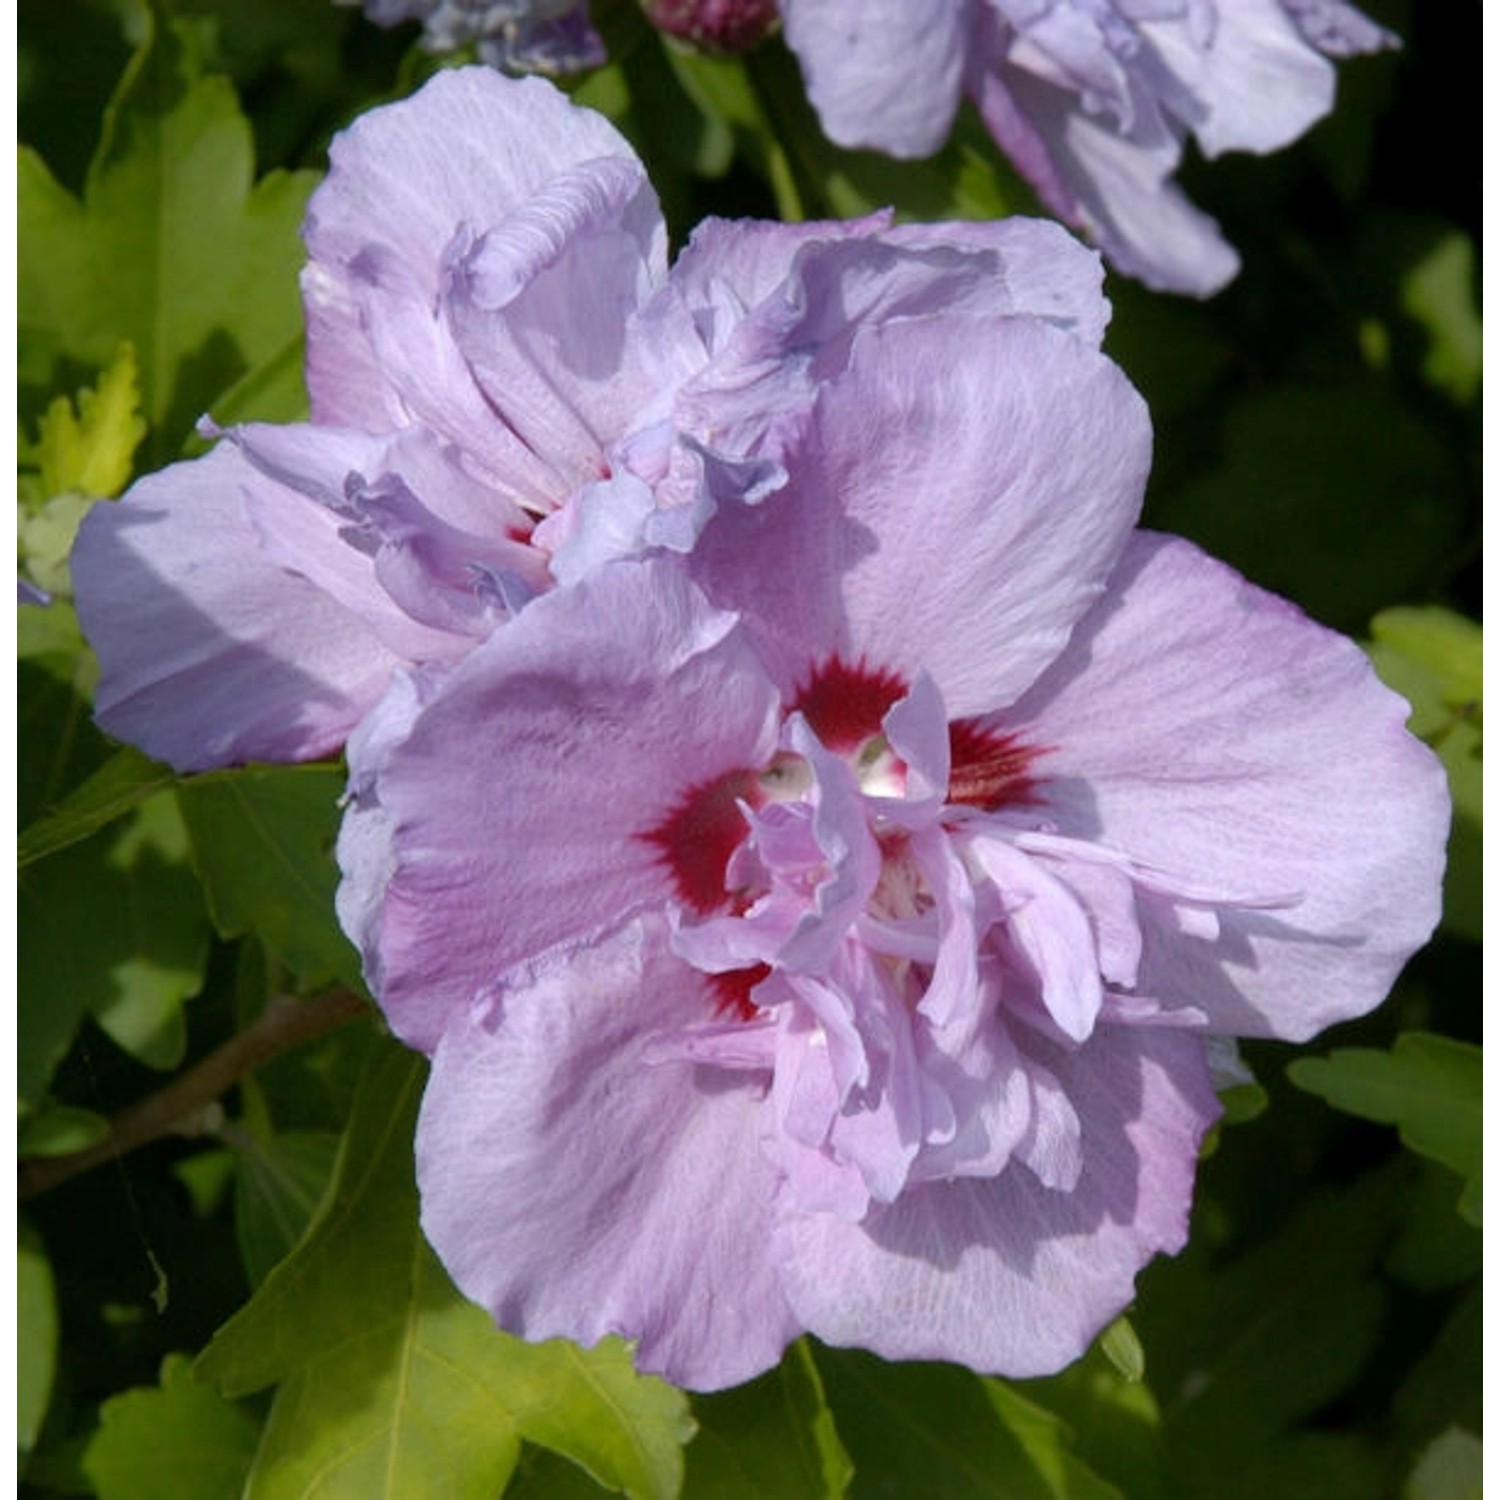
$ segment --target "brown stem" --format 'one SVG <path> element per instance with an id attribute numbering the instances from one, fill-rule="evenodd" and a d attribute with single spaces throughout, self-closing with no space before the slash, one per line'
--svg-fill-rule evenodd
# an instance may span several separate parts
<path id="1" fill-rule="evenodd" d="M 309 999 L 274 996 L 258 1019 L 165 1087 L 115 1115 L 103 1140 L 83 1150 L 62 1156 L 33 1158 L 22 1163 L 18 1177 L 18 1196 L 22 1203 L 93 1167 L 188 1126 L 209 1105 L 247 1073 L 281 1053 L 347 1023 L 368 1010 L 367 1002 L 351 991 L 336 988 Z"/>

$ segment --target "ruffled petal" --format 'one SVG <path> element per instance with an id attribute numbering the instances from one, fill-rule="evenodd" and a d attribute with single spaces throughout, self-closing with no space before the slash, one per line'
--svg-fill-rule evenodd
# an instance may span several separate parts
<path id="1" fill-rule="evenodd" d="M 1171 901 L 1148 904 L 1138 987 L 1163 1001 L 1202 1008 L 1216 1031 L 1299 1040 L 1378 1005 L 1404 962 L 1429 936 L 1437 919 L 1449 809 L 1445 778 L 1436 757 L 1405 731 L 1406 703 L 1382 686 L 1359 649 L 1182 541 L 1144 534 L 1131 543 L 1106 600 L 1079 629 L 1058 663 L 1005 718 L 1006 727 L 1050 749 L 1039 765 L 1042 801 L 1064 835 L 1088 838 L 1191 882 L 1209 920 L 1196 935 L 1170 919 Z M 1208 909 L 1215 888 L 1228 904 Z"/>
<path id="2" fill-rule="evenodd" d="M 444 71 L 408 100 L 368 112 L 333 141 L 330 173 L 310 202 L 305 232 L 312 263 L 303 280 L 309 320 L 308 382 L 315 419 L 377 428 L 400 425 L 415 399 L 429 408 L 440 431 L 443 403 L 457 408 L 449 427 L 475 426 L 483 404 L 440 316 L 446 256 L 460 230 L 479 236 L 540 196 L 557 177 L 580 164 L 608 157 L 633 165 L 637 159 L 624 139 L 600 116 L 572 105 L 555 88 L 537 79 L 507 80 L 486 67 Z M 649 251 L 656 280 L 665 275 L 665 233 L 658 216 Z M 657 213 L 649 187 L 643 185 L 638 199 L 642 221 Z M 391 337 L 395 323 L 405 325 L 405 337 Z"/>
<path id="3" fill-rule="evenodd" d="M 612 1333 L 635 1340 L 638 1367 L 701 1391 L 737 1384 L 774 1365 L 797 1332 L 768 1252 L 776 1179 L 759 1150 L 757 1125 L 765 1079 L 648 1056 L 653 1036 L 699 1021 L 712 1005 L 705 982 L 666 952 L 659 928 L 631 927 L 555 967 L 543 967 L 527 979 L 512 975 L 496 1026 L 482 1014 L 457 1014 L 437 1048 L 415 1140 L 423 1229 L 461 1289 L 512 1332 L 530 1339 L 564 1337 L 589 1345 Z"/>
<path id="4" fill-rule="evenodd" d="M 652 394 L 627 339 L 628 323 L 664 277 L 664 230 L 656 202 L 638 160 L 616 156 L 581 163 L 561 172 L 530 199 L 450 257 L 448 292 L 455 337 L 491 406 L 531 450 L 557 470 L 566 490 L 604 473 L 603 452 Z"/>
<path id="5" fill-rule="evenodd" d="M 1190 122 L 1197 139 L 1209 157 L 1234 148 L 1267 154 L 1297 139 L 1332 107 L 1335 81 L 1333 67 L 1307 43 L 1286 12 L 1283 0 L 1237 0 L 1216 5 L 1212 36 L 1206 44 L 1196 36 L 1188 17 L 1140 22 L 1140 30 L 1179 85 L 1201 106 L 1201 117 Z"/>
<path id="6" fill-rule="evenodd" d="M 403 657 L 367 622 L 381 616 L 399 634 L 402 617 L 377 583 L 369 559 L 323 532 L 322 508 L 257 471 L 235 448 L 223 444 L 205 457 L 148 475 L 118 502 L 97 504 L 83 522 L 71 559 L 80 622 L 101 663 L 95 711 L 102 728 L 186 772 L 251 760 L 306 760 L 334 752 L 360 717 L 378 700 Z M 347 590 L 341 600 L 264 553 L 251 514 L 260 505 L 304 515 Z"/>
<path id="7" fill-rule="evenodd" d="M 1155 289 L 1206 297 L 1220 290 L 1237 273 L 1240 261 L 1212 218 L 1195 208 L 1171 179 L 1181 159 L 1181 136 L 1160 130 L 1138 139 L 1084 112 L 1073 95 L 1021 69 L 1000 62 L 984 73 L 975 88 L 976 101 L 989 130 L 1054 211 L 1091 235 L 1117 268 Z"/>
<path id="8" fill-rule="evenodd" d="M 798 1318 L 825 1343 L 867 1348 L 888 1358 L 946 1359 L 986 1372 L 1022 1377 L 1051 1373 L 1079 1356 L 1095 1334 L 1131 1300 L 1135 1275 L 1157 1251 L 1176 1251 L 1185 1240 L 1194 1172 L 1201 1135 L 1219 1112 L 1199 1040 L 1180 1034 L 1101 1026 L 1081 1050 L 1039 1053 L 1081 1125 L 1081 1171 L 1071 1191 L 1047 1188 L 1032 1171 L 1013 1161 L 999 1176 L 910 1185 L 897 1201 L 856 1226 L 828 1217 L 783 1217 L 776 1238 L 785 1288 Z M 1039 1135 L 1058 1128 L 1050 1117 L 1027 1148 L 1041 1160 L 1048 1152 Z"/>

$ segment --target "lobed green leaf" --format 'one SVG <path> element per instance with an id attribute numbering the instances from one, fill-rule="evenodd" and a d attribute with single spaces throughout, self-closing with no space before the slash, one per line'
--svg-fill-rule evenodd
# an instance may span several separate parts
<path id="1" fill-rule="evenodd" d="M 1473 1224 L 1480 1224 L 1482 1168 L 1482 1049 L 1454 1038 L 1412 1031 L 1399 1036 L 1390 1052 L 1365 1048 L 1338 1048 L 1326 1058 L 1298 1058 L 1287 1067 L 1292 1081 L 1346 1112 L 1397 1126 L 1405 1146 L 1454 1170 L 1466 1180 L 1458 1211 Z"/>
<path id="2" fill-rule="evenodd" d="M 194 1382 L 189 1359 L 177 1353 L 164 1359 L 159 1387 L 133 1389 L 107 1400 L 101 1408 L 101 1425 L 85 1451 L 82 1465 L 100 1500 L 221 1500 L 239 1493 L 254 1454 L 259 1424 L 248 1411 Z"/>
<path id="3" fill-rule="evenodd" d="M 226 938 L 253 932 L 309 988 L 336 980 L 356 989 L 362 985 L 358 955 L 338 926 L 333 903 L 339 875 L 333 856 L 345 779 L 342 769 L 322 764 L 285 767 L 252 767 L 189 778 L 179 784 L 178 795 L 191 839 L 193 863 L 203 882 L 214 924 Z"/>
<path id="4" fill-rule="evenodd" d="M 146 12 L 144 37 L 110 105 L 81 200 L 59 186 L 37 154 L 22 149 L 18 171 L 20 330 L 25 375 L 45 381 L 63 356 L 97 368 L 110 362 L 123 341 L 132 345 L 138 358 L 151 464 L 174 457 L 206 404 L 294 342 L 302 325 L 296 279 L 303 255 L 297 232 L 315 176 L 275 172 L 255 184 L 252 133 L 227 79 L 203 76 L 189 33 Z"/>
<path id="5" fill-rule="evenodd" d="M 459 1296 L 419 1232 L 411 1139 L 426 1067 L 420 1059 L 391 1043 L 374 1052 L 358 1093 L 328 1195 L 298 1248 L 270 1272 L 255 1298 L 222 1328 L 199 1360 L 198 1373 L 232 1395 L 281 1382 L 247 1490 L 250 1500 L 319 1496 L 369 1500 L 427 1494 L 493 1500 L 515 1468 L 523 1438 L 565 1454 L 607 1485 L 641 1497 L 670 1497 L 681 1487 L 682 1445 L 693 1430 L 683 1396 L 661 1382 L 635 1375 L 624 1346 L 613 1342 L 587 1352 L 563 1342 L 529 1345 L 498 1332 L 488 1315 Z"/>

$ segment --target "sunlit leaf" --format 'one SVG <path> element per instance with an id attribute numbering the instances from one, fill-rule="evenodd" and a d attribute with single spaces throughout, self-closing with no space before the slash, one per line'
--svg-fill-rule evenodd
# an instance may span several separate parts
<path id="1" fill-rule="evenodd" d="M 817 1368 L 805 1340 L 789 1348 L 778 1368 L 736 1389 L 694 1399 L 693 1412 L 700 1429 L 687 1450 L 686 1494 L 693 1497 L 734 1497 L 738 1500 L 836 1500 L 846 1492 L 854 1471 L 837 1433 Z"/>
<path id="2" fill-rule="evenodd" d="M 1429 1445 L 1412 1473 L 1403 1493 L 1403 1500 L 1480 1500 L 1483 1480 L 1483 1448 L 1479 1438 L 1459 1427 L 1450 1427 Z"/>
<path id="3" fill-rule="evenodd" d="M 22 511 L 17 524 L 18 547 L 26 575 L 50 596 L 71 596 L 71 584 L 68 562 L 80 523 L 95 502 L 94 498 L 78 492 L 55 494 L 34 511 Z"/>
<path id="4" fill-rule="evenodd" d="M 1408 1031 L 1399 1036 L 1390 1052 L 1366 1048 L 1338 1048 L 1325 1058 L 1300 1058 L 1289 1064 L 1288 1075 L 1295 1083 L 1348 1113 L 1398 1126 L 1404 1145 L 1461 1173 L 1466 1183 L 1459 1210 L 1474 1225 L 1481 1219 L 1482 1143 L 1482 1050 L 1455 1038 Z"/>
<path id="5" fill-rule="evenodd" d="M 1450 610 L 1435 606 L 1419 607 L 1395 607 L 1381 611 L 1371 622 L 1371 636 L 1378 642 L 1426 669 L 1433 679 L 1439 704 L 1444 708 L 1476 718 L 1483 712 L 1483 633 L 1480 625 Z M 1425 736 L 1442 728 L 1417 719 L 1412 731 Z M 1430 704 L 1413 705 L 1430 712 Z"/>
<path id="6" fill-rule="evenodd" d="M 95 387 L 78 391 L 75 403 L 62 395 L 53 400 L 41 421 L 37 451 L 43 495 L 55 496 L 72 490 L 94 498 L 118 496 L 130 479 L 135 452 L 147 430 L 140 412 L 140 392 L 135 349 L 126 341 L 101 375 Z"/>
<path id="7" fill-rule="evenodd" d="M 191 778 L 180 783 L 178 794 L 192 842 L 194 864 L 203 880 L 215 924 L 225 937 L 253 932 L 308 987 L 335 979 L 356 987 L 361 983 L 358 956 L 338 927 L 333 904 L 339 874 L 333 856 L 345 779 L 338 767 L 316 766 L 255 767 Z"/>
<path id="8" fill-rule="evenodd" d="M 1439 606 L 1383 610 L 1371 623 L 1371 658 L 1382 679 L 1411 703 L 1410 729 L 1434 748 L 1447 769 L 1454 814 L 1444 881 L 1444 926 L 1477 942 L 1483 937 L 1482 823 L 1483 817 L 1482 716 L 1483 705 L 1482 632 L 1478 624 Z"/>
<path id="9" fill-rule="evenodd" d="M 425 1494 L 493 1500 L 514 1468 L 523 1438 L 567 1454 L 607 1484 L 635 1496 L 675 1496 L 682 1478 L 681 1445 L 692 1431 L 684 1397 L 659 1381 L 635 1376 L 624 1346 L 614 1342 L 588 1352 L 559 1341 L 533 1346 L 498 1333 L 488 1315 L 459 1297 L 419 1232 L 412 1160 L 412 1133 L 425 1070 L 422 1060 L 389 1043 L 374 1055 L 358 1096 L 330 1190 L 306 1239 L 270 1272 L 255 1298 L 220 1331 L 199 1362 L 199 1373 L 233 1396 L 282 1381 L 247 1490 L 250 1500 L 312 1495 L 377 1500 Z"/>
<path id="10" fill-rule="evenodd" d="M 1483 353 L 1482 327 L 1475 297 L 1477 270 L 1473 241 L 1466 235 L 1455 231 L 1440 238 L 1402 280 L 1401 305 L 1423 327 L 1429 343 L 1421 371 L 1426 380 L 1461 403 L 1470 400 L 1478 390 L 1482 375 Z"/>
<path id="11" fill-rule="evenodd" d="M 1127 1317 L 1119 1317 L 1099 1337 L 1100 1350 L 1119 1375 L 1128 1382 L 1137 1383 L 1145 1378 L 1145 1352 L 1138 1336 Z"/>
<path id="12" fill-rule="evenodd" d="M 57 1364 L 58 1316 L 54 1278 L 44 1245 L 32 1228 L 22 1221 L 19 1225 L 16 1297 L 17 1443 L 22 1452 L 29 1452 L 34 1446 L 49 1404 Z"/>
<path id="13" fill-rule="evenodd" d="M 213 397 L 286 348 L 301 327 L 296 275 L 304 254 L 296 233 L 314 176 L 277 172 L 255 184 L 251 132 L 227 80 L 201 76 L 187 34 L 148 19 L 146 40 L 129 67 L 111 104 L 81 200 L 58 185 L 39 156 L 23 148 L 18 167 L 20 334 L 28 370 L 36 374 L 63 355 L 96 368 L 112 360 L 122 341 L 132 343 L 138 358 L 150 462 L 171 458 Z"/>
<path id="14" fill-rule="evenodd" d="M 163 1363 L 160 1387 L 134 1388 L 103 1403 L 100 1426 L 84 1455 L 84 1468 L 100 1500 L 221 1500 L 239 1493 L 255 1450 L 259 1424 L 249 1412 L 194 1381 L 187 1357 L 170 1354 Z"/>

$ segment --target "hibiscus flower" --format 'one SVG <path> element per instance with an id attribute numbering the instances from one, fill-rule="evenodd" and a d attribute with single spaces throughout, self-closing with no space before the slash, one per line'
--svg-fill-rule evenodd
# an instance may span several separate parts
<path id="1" fill-rule="evenodd" d="M 1269 153 L 1297 139 L 1333 106 L 1335 76 L 1330 59 L 1391 47 L 1395 38 L 1340 0 L 828 0 L 781 0 L 788 44 L 800 60 L 810 97 L 831 140 L 911 158 L 931 154 L 946 140 L 962 95 L 972 98 L 992 136 L 1055 215 L 1092 236 L 1116 268 L 1158 289 L 1208 296 L 1235 276 L 1240 262 L 1213 220 L 1195 208 L 1172 180 L 1189 134 L 1210 158 L 1230 149 Z"/>
<path id="2" fill-rule="evenodd" d="M 310 258 L 303 275 L 310 422 L 232 428 L 208 455 L 155 472 L 86 518 L 71 560 L 81 622 L 101 661 L 96 710 L 102 727 L 182 770 L 333 754 L 403 670 L 440 674 L 553 583 L 645 545 L 685 548 L 717 504 L 753 502 L 781 482 L 777 436 L 842 365 L 858 328 L 897 319 L 1028 311 L 1098 342 L 1107 316 L 1096 258 L 1051 224 L 1027 223 L 892 227 L 886 215 L 840 225 L 706 221 L 669 271 L 665 227 L 642 165 L 614 127 L 543 82 L 475 68 L 442 73 L 409 100 L 369 112 L 332 144 L 330 174 L 312 198 L 304 230 Z"/>
<path id="3" fill-rule="evenodd" d="M 1141 400 L 1089 340 L 1036 318 L 931 316 L 865 328 L 781 443 L 785 484 L 756 504 L 719 507 L 690 551 L 610 559 L 534 603 L 436 683 L 404 676 L 350 752 L 359 801 L 345 826 L 343 911 L 393 1029 L 433 1058 L 416 1141 L 423 1228 L 460 1287 L 514 1333 L 591 1342 L 615 1332 L 635 1341 L 640 1365 L 695 1389 L 728 1386 L 771 1366 L 796 1335 L 1023 1377 L 1061 1368 L 1129 1301 L 1141 1266 L 1185 1241 L 1199 1142 L 1218 1113 L 1212 1059 L 1236 1036 L 1300 1038 L 1374 1007 L 1437 920 L 1447 814 L 1445 778 L 1359 650 L 1184 542 L 1135 530 L 1151 440 Z"/>

